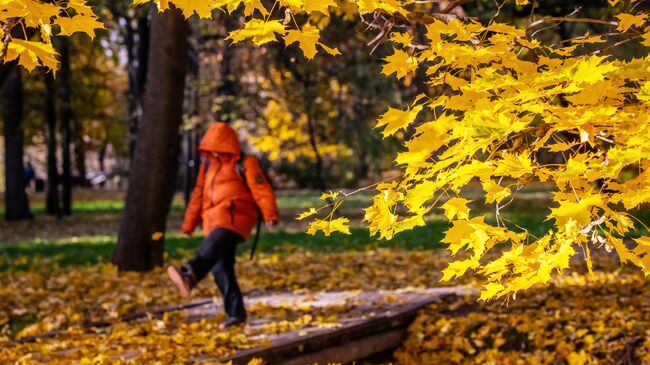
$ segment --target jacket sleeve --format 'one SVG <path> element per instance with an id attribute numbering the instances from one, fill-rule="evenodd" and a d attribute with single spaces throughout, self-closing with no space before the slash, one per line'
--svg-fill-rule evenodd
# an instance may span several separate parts
<path id="1" fill-rule="evenodd" d="M 190 201 L 186 208 L 183 222 L 181 230 L 184 233 L 191 234 L 194 230 L 201 220 L 202 200 L 205 177 L 205 162 L 201 162 L 200 168 L 195 187 L 191 195 Z"/>
<path id="2" fill-rule="evenodd" d="M 247 156 L 244 162 L 244 167 L 246 176 L 246 180 L 254 199 L 261 211 L 264 220 L 269 221 L 279 221 L 279 215 L 275 193 L 262 170 L 259 162 L 255 157 Z"/>

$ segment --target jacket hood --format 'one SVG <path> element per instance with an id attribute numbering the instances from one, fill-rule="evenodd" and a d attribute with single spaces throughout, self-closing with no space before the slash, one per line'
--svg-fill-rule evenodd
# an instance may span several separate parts
<path id="1" fill-rule="evenodd" d="M 207 152 L 230 153 L 235 155 L 239 155 L 241 151 L 237 135 L 233 128 L 224 122 L 214 122 L 209 128 L 202 139 L 199 145 L 199 150 L 202 152 Z"/>

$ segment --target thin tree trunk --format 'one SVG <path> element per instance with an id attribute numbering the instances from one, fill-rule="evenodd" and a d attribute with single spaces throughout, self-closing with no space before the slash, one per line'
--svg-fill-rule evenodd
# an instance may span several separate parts
<path id="1" fill-rule="evenodd" d="M 83 137 L 83 127 L 79 121 L 75 119 L 74 124 L 74 159 L 79 180 L 81 181 L 82 186 L 87 186 L 88 182 L 86 179 L 86 148 L 85 143 Z"/>
<path id="2" fill-rule="evenodd" d="M 113 261 L 120 270 L 147 271 L 163 264 L 164 242 L 161 235 L 166 230 L 166 220 L 169 209 L 178 166 L 179 133 L 183 112 L 183 99 L 187 61 L 187 49 L 188 25 L 183 16 L 177 11 L 167 11 L 152 15 L 148 71 L 147 78 L 147 91 L 144 96 L 143 116 L 138 126 L 137 143 L 130 175 L 125 208 L 120 228 L 118 243 L 113 256 Z"/>
<path id="3" fill-rule="evenodd" d="M 72 187 L 71 164 L 71 153 L 70 149 L 71 141 L 71 136 L 70 127 L 72 115 L 70 96 L 70 88 L 71 76 L 69 46 L 69 40 L 65 37 L 60 38 L 60 62 L 61 66 L 60 77 L 60 88 L 59 92 L 60 102 L 60 116 L 62 144 L 62 177 L 61 181 L 62 187 L 62 214 L 67 215 L 72 215 Z"/>
<path id="4" fill-rule="evenodd" d="M 23 86 L 19 67 L 13 67 L 7 76 L 2 91 L 4 104 L 3 109 L 5 148 L 5 181 L 6 185 L 5 194 L 5 220 L 9 221 L 33 219 L 29 206 L 28 198 L 25 189 L 25 183 L 23 165 L 23 142 L 24 135 L 21 125 L 23 114 Z"/>
<path id="5" fill-rule="evenodd" d="M 57 149 L 56 132 L 57 128 L 56 101 L 56 92 L 53 75 L 49 72 L 45 76 L 46 99 L 45 116 L 47 123 L 47 180 L 46 205 L 46 213 L 61 216 L 61 209 L 59 199 L 59 175 L 57 163 Z"/>
<path id="6" fill-rule="evenodd" d="M 308 129 L 310 144 L 315 156 L 316 188 L 321 191 L 325 190 L 326 186 L 323 174 L 323 160 L 318 147 L 316 132 L 314 109 L 313 104 L 310 102 L 315 99 L 311 97 L 311 91 L 309 82 L 306 79 L 303 84 L 308 105 L 307 106 Z"/>
<path id="7" fill-rule="evenodd" d="M 100 171 L 105 173 L 105 160 L 109 142 L 107 141 L 109 140 L 105 140 L 102 144 L 102 146 L 99 151 L 98 156 L 98 162 L 100 170 Z"/>

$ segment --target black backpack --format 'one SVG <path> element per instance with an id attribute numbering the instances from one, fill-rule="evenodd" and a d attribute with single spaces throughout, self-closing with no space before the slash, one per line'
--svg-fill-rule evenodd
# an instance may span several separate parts
<path id="1" fill-rule="evenodd" d="M 257 207 L 258 218 L 256 226 L 256 231 L 250 254 L 249 259 L 253 258 L 257 247 L 260 235 L 263 218 L 261 211 L 259 207 Z M 246 154 L 242 152 L 239 158 L 236 163 L 236 171 L 238 175 L 246 187 L 250 192 L 250 187 L 249 187 L 245 172 L 245 168 L 244 161 L 246 157 Z M 208 171 L 210 164 L 210 159 L 204 161 L 204 173 Z M 268 177 L 265 171 L 263 170 L 264 177 L 269 184 L 271 184 L 271 181 Z"/>

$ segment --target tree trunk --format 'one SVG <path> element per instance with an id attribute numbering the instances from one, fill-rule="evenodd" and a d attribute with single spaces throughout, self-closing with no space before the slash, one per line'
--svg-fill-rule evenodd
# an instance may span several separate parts
<path id="1" fill-rule="evenodd" d="M 71 76 L 69 46 L 69 40 L 65 37 L 60 38 L 60 63 L 61 67 L 60 76 L 60 88 L 59 92 L 60 104 L 60 114 L 62 145 L 62 177 L 61 181 L 62 189 L 62 214 L 67 215 L 72 215 L 72 187 L 71 164 L 71 150 L 70 152 L 71 138 L 70 127 L 72 116 L 72 112 L 70 98 L 70 88 Z"/>
<path id="2" fill-rule="evenodd" d="M 83 136 L 83 127 L 79 120 L 75 120 L 74 125 L 74 159 L 79 180 L 83 186 L 87 186 L 88 182 L 86 179 L 86 175 L 87 171 L 86 166 L 86 149 L 85 142 Z"/>
<path id="3" fill-rule="evenodd" d="M 10 221 L 32 219 L 33 217 L 29 207 L 29 203 L 25 189 L 25 183 L 23 165 L 23 140 L 24 136 L 23 131 L 20 125 L 23 117 L 23 86 L 19 67 L 13 67 L 7 76 L 2 91 L 4 104 L 3 109 L 5 148 L 5 181 L 6 185 L 5 194 L 5 220 Z"/>
<path id="4" fill-rule="evenodd" d="M 139 120 L 142 118 L 143 100 L 147 71 L 150 33 L 149 17 L 146 13 L 137 18 L 137 28 L 134 29 L 131 18 L 125 18 L 126 22 L 125 47 L 127 51 L 127 69 L 129 80 L 129 88 L 130 90 L 129 101 L 130 126 L 129 124 L 130 138 L 129 146 L 131 161 L 133 161 Z"/>
<path id="5" fill-rule="evenodd" d="M 57 146 L 56 135 L 57 121 L 55 99 L 56 101 L 56 93 L 53 74 L 47 73 L 45 76 L 46 102 L 45 109 L 45 118 L 47 122 L 47 181 L 46 204 L 46 210 L 47 214 L 52 214 L 60 217 L 62 212 L 59 201 L 59 175 L 57 163 Z"/>
<path id="6" fill-rule="evenodd" d="M 196 178 L 195 167 L 197 163 L 197 150 L 195 140 L 196 123 L 200 116 L 200 31 L 198 23 L 194 22 L 190 24 L 191 40 L 188 45 L 188 72 L 187 83 L 185 93 L 185 112 L 193 119 L 192 126 L 184 131 L 183 136 L 183 160 L 182 177 L 183 193 L 185 205 L 189 204 L 189 200 L 194 187 Z"/>
<path id="7" fill-rule="evenodd" d="M 121 270 L 146 271 L 163 264 L 164 242 L 159 233 L 165 232 L 167 215 L 169 211 L 173 188 L 178 167 L 179 133 L 183 112 L 182 108 L 187 62 L 188 25 L 182 15 L 177 11 L 168 11 L 154 14 L 151 21 L 150 54 L 147 78 L 147 91 L 144 96 L 143 116 L 138 127 L 137 143 L 130 174 L 125 208 L 120 228 L 118 243 L 113 256 L 113 261 Z"/>

